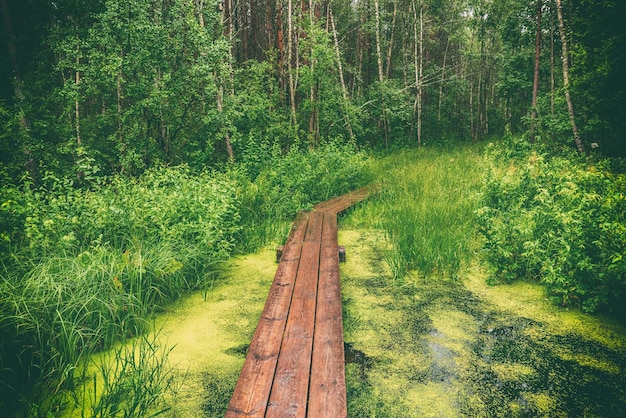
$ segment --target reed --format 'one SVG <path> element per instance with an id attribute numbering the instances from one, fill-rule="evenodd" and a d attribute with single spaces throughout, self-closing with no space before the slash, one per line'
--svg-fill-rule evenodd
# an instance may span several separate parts
<path id="1" fill-rule="evenodd" d="M 385 257 L 395 278 L 401 278 L 410 271 L 417 271 L 423 274 L 435 273 L 454 276 L 465 262 L 471 259 L 478 247 L 474 212 L 478 206 L 477 194 L 482 183 L 483 170 L 480 146 L 438 147 L 401 150 L 375 160 L 371 168 L 381 185 L 380 192 L 362 215 L 356 215 L 361 226 L 379 228 L 385 231 L 389 250 Z"/>

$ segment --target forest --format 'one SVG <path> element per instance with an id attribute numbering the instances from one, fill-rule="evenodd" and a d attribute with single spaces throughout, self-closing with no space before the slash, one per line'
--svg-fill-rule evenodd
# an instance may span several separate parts
<path id="1" fill-rule="evenodd" d="M 381 192 L 347 219 L 345 224 L 384 231 L 380 262 L 389 268 L 392 295 L 414 274 L 455 278 L 477 263 L 484 267 L 487 284 L 538 283 L 555 306 L 626 325 L 626 119 L 626 4 L 620 0 L 273 0 L 0 0 L 0 408 L 18 416 L 61 416 L 79 402 L 78 388 L 85 379 L 89 357 L 115 347 L 119 342 L 141 336 L 138 349 L 152 351 L 151 364 L 134 364 L 118 357 L 133 353 L 117 352 L 119 363 L 132 368 L 133 399 L 122 398 L 127 389 L 112 383 L 79 412 L 79 416 L 133 416 L 151 409 L 169 384 L 155 372 L 147 382 L 134 380 L 144 368 L 162 372 L 161 358 L 147 336 L 152 318 L 185 296 L 221 281 L 228 261 L 266 248 L 283 240 L 296 213 L 317 203 L 368 184 L 378 184 Z M 618 353 L 617 385 L 625 384 L 626 338 Z M 626 399 L 618 396 L 606 411 L 626 412 Z M 569 412 L 602 416 L 606 412 L 580 407 Z M 353 416 L 399 416 L 360 411 Z M 542 412 L 529 406 L 519 416 Z"/>

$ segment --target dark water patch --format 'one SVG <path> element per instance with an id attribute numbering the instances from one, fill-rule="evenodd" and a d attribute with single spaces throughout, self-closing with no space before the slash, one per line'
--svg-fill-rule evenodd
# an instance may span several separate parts
<path id="1" fill-rule="evenodd" d="M 203 373 L 204 391 L 205 395 L 202 404 L 202 410 L 205 417 L 223 417 L 226 412 L 228 407 L 228 403 L 233 392 L 238 378 L 238 374 L 232 374 L 224 376 L 220 376 L 213 374 Z"/>
<path id="2" fill-rule="evenodd" d="M 541 413 L 539 398 L 549 405 L 548 410 L 561 412 L 567 416 L 592 416 L 609 417 L 626 416 L 626 376 L 624 372 L 626 364 L 624 353 L 616 352 L 595 341 L 588 341 L 576 334 L 558 335 L 545 335 L 546 330 L 540 323 L 524 318 L 501 317 L 500 321 L 492 320 L 482 325 L 478 336 L 472 345 L 473 350 L 483 364 L 475 370 L 476 388 L 484 403 L 498 411 L 507 410 L 512 414 L 516 411 L 527 417 Z M 530 371 L 521 375 L 508 376 L 504 373 L 496 373 L 495 369 L 506 370 L 506 365 L 523 365 Z"/>
<path id="3" fill-rule="evenodd" d="M 237 357 L 245 357 L 247 354 L 249 346 L 249 344 L 244 344 L 233 347 L 232 347 L 224 351 L 225 353 L 226 354 Z"/>
<path id="4" fill-rule="evenodd" d="M 353 343 L 344 342 L 344 348 L 345 364 L 356 364 L 361 366 L 366 369 L 370 368 L 372 364 L 372 360 L 363 352 L 354 348 Z"/>
<path id="5" fill-rule="evenodd" d="M 373 364 L 373 359 L 368 356 L 363 352 L 355 348 L 352 343 L 344 342 L 344 357 L 347 370 L 353 370 L 365 384 L 367 381 L 367 375 Z"/>

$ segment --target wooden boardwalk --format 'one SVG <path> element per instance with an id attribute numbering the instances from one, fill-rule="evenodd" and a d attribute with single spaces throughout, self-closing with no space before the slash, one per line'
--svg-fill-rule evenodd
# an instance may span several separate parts
<path id="1" fill-rule="evenodd" d="M 238 381 L 228 407 L 226 417 L 327 417 L 338 418 L 347 416 L 344 348 L 337 233 L 337 214 L 367 197 L 368 189 L 364 188 L 316 205 L 311 212 L 302 214 L 295 220 L 285 246 L 263 311 L 251 343 Z"/>

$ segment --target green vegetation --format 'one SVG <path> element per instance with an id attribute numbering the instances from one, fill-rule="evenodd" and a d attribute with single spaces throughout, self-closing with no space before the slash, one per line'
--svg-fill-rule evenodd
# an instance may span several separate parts
<path id="1" fill-rule="evenodd" d="M 80 190 L 67 182 L 51 179 L 48 186 L 34 189 L 27 183 L 21 189 L 9 188 L 3 190 L 2 223 L 4 241 L 0 287 L 2 301 L 0 318 L 2 403 L 12 410 L 24 402 L 42 414 L 66 397 L 82 376 L 85 362 L 92 353 L 109 348 L 118 340 L 139 335 L 149 329 L 151 315 L 193 290 L 209 288 L 221 266 L 235 251 L 250 251 L 284 234 L 297 211 L 313 203 L 358 187 L 368 180 L 364 175 L 365 158 L 351 147 L 329 144 L 311 152 L 291 151 L 284 155 L 274 151 L 263 164 L 232 166 L 222 172 L 194 172 L 185 166 L 149 170 L 139 178 L 112 177 Z"/>
<path id="2" fill-rule="evenodd" d="M 622 158 L 626 149 L 625 9 L 619 0 L 524 1 L 512 0 L 379 0 L 347 2 L 136 0 L 0 0 L 0 366 L 0 410 L 28 416 L 50 416 L 82 403 L 81 415 L 120 416 L 161 412 L 167 401 L 169 348 L 145 336 L 156 316 L 196 289 L 208 293 L 221 279 L 226 261 L 284 239 L 294 215 L 318 202 L 367 184 L 379 184 L 379 193 L 344 220 L 354 228 L 367 228 L 382 239 L 371 262 L 377 275 L 346 313 L 356 328 L 360 303 L 389 320 L 383 327 L 414 330 L 414 340 L 398 332 L 398 341 L 373 340 L 372 345 L 396 348 L 413 363 L 428 362 L 418 350 L 430 347 L 449 359 L 459 342 L 470 342 L 486 357 L 501 349 L 481 325 L 500 315 L 491 305 L 472 311 L 466 269 L 489 263 L 489 282 L 523 290 L 528 283 L 541 283 L 557 305 L 623 318 L 626 289 L 626 183 Z M 616 383 L 615 370 L 623 370 L 622 360 L 598 359 L 597 351 L 556 353 L 527 338 L 524 350 L 511 364 L 473 365 L 489 374 L 456 374 L 453 380 L 496 381 L 509 388 L 528 378 L 552 381 L 521 358 L 536 351 L 576 365 L 603 371 L 590 377 Z M 408 389 L 418 379 L 421 392 L 438 396 L 438 388 L 422 374 L 373 378 L 362 369 L 351 387 L 354 411 L 367 416 L 401 413 L 371 384 L 392 388 L 412 402 L 418 397 Z M 459 404 L 469 415 L 496 401 L 495 415 L 543 414 L 563 405 L 544 389 L 513 400 L 496 389 L 495 399 L 473 386 L 456 405 L 421 405 L 453 416 Z M 219 414 L 234 380 L 231 370 L 217 370 L 206 384 L 220 400 L 204 409 Z M 519 334 L 530 328 L 518 312 L 514 324 L 493 324 L 515 354 L 509 327 Z M 111 362 L 95 373 L 89 358 L 112 349 Z M 567 409 L 575 415 L 596 414 L 597 409 L 578 406 Z M 457 341 L 441 343 L 433 330 L 443 329 Z M 502 136 L 522 139 L 486 146 L 485 140 Z M 478 328 L 484 335 L 476 339 L 463 331 L 463 326 Z M 97 383 L 91 392 L 78 390 L 95 374 Z M 448 366 L 434 373 L 449 384 Z M 439 324 L 435 312 L 458 323 Z M 472 359 L 473 354 L 459 348 L 460 357 Z M 377 306 L 373 298 L 398 307 Z M 137 349 L 153 359 L 135 358 Z M 620 402 L 606 411 L 622 411 Z M 240 354 L 243 343 L 229 348 Z M 448 296 L 457 304 L 447 308 Z"/>
<path id="3" fill-rule="evenodd" d="M 483 189 L 483 207 L 478 211 L 480 228 L 485 238 L 485 255 L 494 268 L 493 280 L 498 281 L 530 280 L 543 283 L 555 301 L 565 306 L 576 306 L 588 312 L 602 311 L 625 314 L 623 300 L 626 295 L 626 179 L 624 174 L 615 173 L 610 161 L 580 158 L 523 146 L 519 143 L 504 143 L 491 147 L 487 155 L 490 164 Z"/>
<path id="4" fill-rule="evenodd" d="M 371 165 L 375 178 L 379 181 L 380 192 L 370 199 L 358 217 L 351 217 L 353 224 L 360 227 L 373 228 L 385 231 L 389 248 L 385 256 L 395 278 L 400 278 L 414 269 L 425 275 L 433 273 L 450 276 L 454 276 L 462 266 L 472 261 L 478 248 L 477 238 L 473 212 L 477 209 L 477 195 L 484 172 L 480 146 L 435 146 L 416 149 L 403 149 L 378 157 Z"/>
<path id="5" fill-rule="evenodd" d="M 339 239 L 347 248 L 348 260 L 341 268 L 344 305 L 344 335 L 348 355 L 346 367 L 349 417 L 474 416 L 478 417 L 571 416 L 621 417 L 626 410 L 626 399 L 622 390 L 626 363 L 626 329 L 618 324 L 577 311 L 563 309 L 545 300 L 545 290 L 538 284 L 522 282 L 494 286 L 486 285 L 486 273 L 478 266 L 462 269 L 455 279 L 434 275 L 408 274 L 400 284 L 385 265 L 380 244 L 382 231 L 340 229 Z M 348 217 L 360 217 L 360 208 Z"/>

